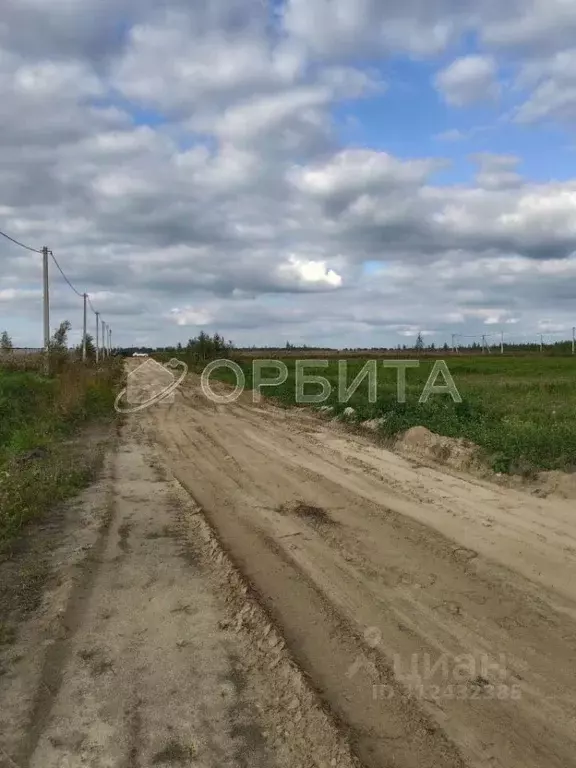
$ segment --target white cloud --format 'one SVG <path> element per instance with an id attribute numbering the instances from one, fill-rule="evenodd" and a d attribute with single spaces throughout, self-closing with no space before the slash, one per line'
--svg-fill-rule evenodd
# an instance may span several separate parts
<path id="1" fill-rule="evenodd" d="M 294 255 L 289 255 L 287 264 L 281 264 L 278 269 L 278 273 L 282 278 L 299 283 L 302 287 L 315 287 L 338 288 L 342 286 L 342 276 L 337 273 L 332 269 L 329 269 L 324 261 L 315 261 L 304 259 Z"/>
<path id="2" fill-rule="evenodd" d="M 481 26 L 484 41 L 489 44 L 506 48 L 520 48 L 544 51 L 561 47 L 572 43 L 576 34 L 576 5 L 570 0 L 532 0 L 528 3 L 523 0 L 510 0 L 499 12 L 495 12 Z"/>
<path id="3" fill-rule="evenodd" d="M 350 199 L 357 198 L 359 194 L 381 193 L 407 185 L 416 187 L 423 183 L 432 172 L 446 165 L 441 161 L 427 159 L 402 161 L 385 152 L 379 152 L 371 150 L 348 149 L 335 154 L 327 163 L 292 169 L 288 177 L 299 190 L 312 196 L 326 200 L 340 196 Z"/>
<path id="4" fill-rule="evenodd" d="M 497 63 L 493 57 L 484 55 L 469 55 L 456 60 L 443 70 L 438 73 L 435 79 L 436 86 L 448 103 L 458 106 L 464 106 L 476 102 L 498 98 L 500 87 L 497 80 Z"/>
<path id="5" fill-rule="evenodd" d="M 310 86 L 252 99 L 230 108 L 217 121 L 214 127 L 216 133 L 226 139 L 241 142 L 251 142 L 258 139 L 262 134 L 272 134 L 286 124 L 298 124 L 302 126 L 307 123 L 313 129 L 322 125 L 324 113 L 320 110 L 331 102 L 331 93 L 328 88 L 320 86 Z"/>
<path id="6" fill-rule="evenodd" d="M 529 62 L 523 67 L 519 77 L 519 85 L 535 87 L 529 97 L 518 109 L 515 116 L 518 122 L 527 123 L 533 123 L 542 120 L 555 119 L 573 124 L 576 122 L 576 47 L 559 52 L 549 57 L 541 57 Z"/>
<path id="7" fill-rule="evenodd" d="M 400 158 L 387 145 L 388 130 L 374 130 L 374 147 L 345 147 L 340 121 L 357 136 L 365 128 L 353 100 L 377 96 L 382 125 L 388 128 L 387 90 L 396 87 L 394 54 L 408 55 L 413 61 L 443 52 L 465 32 L 475 33 L 485 46 L 478 55 L 459 58 L 439 74 L 437 84 L 450 104 L 462 105 L 497 96 L 499 69 L 517 72 L 518 121 L 571 120 L 576 116 L 576 58 L 568 40 L 573 17 L 568 3 L 424 0 L 289 0 L 273 12 L 255 0 L 167 1 L 95 0 L 4 0 L 0 31 L 1 136 L 0 140 L 1 228 L 38 247 L 48 243 L 77 286 L 89 290 L 124 344 L 140 338 L 163 344 L 204 326 L 245 344 L 292 339 L 354 346 L 362 340 L 385 342 L 421 329 L 441 335 L 496 324 L 537 326 L 542 317 L 561 325 L 573 314 L 576 240 L 576 181 L 534 183 L 520 175 L 517 157 L 484 152 L 472 156 L 479 169 L 473 182 L 451 186 L 437 183 L 434 175 L 447 161 L 411 152 L 408 134 Z M 40 258 L 2 241 L 3 277 L 1 301 L 23 341 L 40 341 Z M 77 334 L 82 305 L 52 269 L 53 318 L 69 316 Z M 465 138 L 489 146 L 489 132 L 463 127 L 436 137 L 447 142 Z M 375 62 L 375 70 L 359 67 L 360 60 Z"/>
<path id="8" fill-rule="evenodd" d="M 457 129 L 450 129 L 434 136 L 437 141 L 453 142 L 457 142 L 462 140 L 466 138 L 466 136 L 461 130 Z"/>
<path id="9" fill-rule="evenodd" d="M 32 298 L 37 298 L 41 296 L 41 290 L 31 290 L 12 288 L 8 288 L 0 290 L 0 302 L 4 303 L 8 303 L 20 301 Z"/>
<path id="10" fill-rule="evenodd" d="M 522 178 L 517 171 L 517 167 L 520 162 L 520 158 L 512 155 L 499 155 L 485 152 L 476 155 L 471 158 L 479 164 L 479 171 L 476 177 L 476 181 L 479 186 L 485 189 L 493 189 L 495 190 L 522 186 Z"/>
<path id="11" fill-rule="evenodd" d="M 209 311 L 191 307 L 185 307 L 183 308 L 175 308 L 171 310 L 170 317 L 175 321 L 178 326 L 208 326 L 213 320 L 213 316 Z"/>
<path id="12" fill-rule="evenodd" d="M 287 0 L 284 12 L 284 23 L 286 31 L 305 44 L 316 54 L 326 58 L 348 55 L 359 51 L 384 54 L 396 51 L 401 51 L 420 56 L 435 53 L 444 49 L 462 27 L 463 22 L 455 4 L 449 2 L 406 0 L 401 3 L 394 0 Z M 441 13 L 449 9 L 457 13 Z"/>
<path id="13" fill-rule="evenodd" d="M 285 43 L 275 47 L 270 46 L 263 27 L 257 25 L 238 34 L 238 29 L 213 28 L 199 29 L 197 21 L 188 9 L 167 13 L 161 21 L 156 20 L 134 27 L 131 31 L 125 55 L 117 61 L 113 74 L 115 85 L 123 95 L 147 106 L 182 115 L 190 115 L 215 104 L 224 104 L 250 96 L 255 90 L 273 94 L 277 88 L 288 87 L 299 79 L 305 63 L 303 53 L 297 45 Z"/>

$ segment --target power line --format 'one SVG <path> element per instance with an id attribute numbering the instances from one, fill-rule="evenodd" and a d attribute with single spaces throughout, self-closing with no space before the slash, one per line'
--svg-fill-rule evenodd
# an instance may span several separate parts
<path id="1" fill-rule="evenodd" d="M 76 295 L 83 299 L 84 294 L 77 290 L 68 278 L 59 264 L 57 260 L 52 251 L 49 251 L 50 254 L 60 273 L 66 282 Z M 97 313 L 92 304 L 90 298 L 88 294 L 86 294 L 88 303 L 93 313 L 97 315 Z"/>
<path id="2" fill-rule="evenodd" d="M 459 346 L 458 340 L 482 339 L 482 347 L 492 346 L 494 348 L 498 346 L 502 349 L 506 346 L 532 346 L 541 345 L 546 343 L 557 344 L 564 342 L 569 343 L 568 335 L 569 329 L 561 330 L 536 330 L 524 332 L 519 331 L 515 332 L 501 330 L 500 333 L 474 334 L 452 334 L 452 348 L 456 351 Z M 576 325 L 572 329 L 572 340 L 574 348 L 574 352 L 576 355 Z M 499 338 L 499 344 L 489 340 Z M 558 340 L 554 341 L 555 336 Z M 519 341 L 523 339 L 526 341 Z"/>
<path id="3" fill-rule="evenodd" d="M 42 249 L 36 249 L 26 245 L 10 236 L 2 231 L 0 231 L 0 235 L 1 235 L 10 241 L 23 248 L 29 251 L 37 253 L 42 253 Z"/>
<path id="4" fill-rule="evenodd" d="M 90 308 L 94 314 L 98 314 L 94 308 L 90 299 L 89 295 L 87 293 L 87 300 L 90 307 Z"/>
<path id="5" fill-rule="evenodd" d="M 83 299 L 84 305 L 83 343 L 83 356 L 85 360 L 85 349 L 87 333 L 86 318 L 86 309 L 88 305 L 96 317 L 96 359 L 98 362 L 99 341 L 98 337 L 99 333 L 98 329 L 100 317 L 100 313 L 95 310 L 88 294 L 79 292 L 68 278 L 51 250 L 44 248 L 41 252 L 45 254 L 45 259 L 47 259 L 47 253 L 51 256 L 53 261 L 66 283 L 77 296 Z M 102 351 L 103 355 L 107 355 L 107 349 L 104 337 L 104 329 L 109 326 L 101 319 L 102 324 L 103 342 Z M 46 261 L 45 273 L 47 276 L 47 263 Z"/>
<path id="6" fill-rule="evenodd" d="M 452 334 L 457 338 L 469 338 L 467 339 L 476 338 L 489 338 L 498 336 L 500 334 L 494 333 L 490 334 L 475 334 L 471 335 L 459 334 Z"/>
<path id="7" fill-rule="evenodd" d="M 0 229 L 0 235 L 21 248 L 43 256 L 43 267 L 44 345 L 46 356 L 45 370 L 49 374 L 50 366 L 49 360 L 50 340 L 49 297 L 49 280 L 48 255 L 50 255 L 59 272 L 72 291 L 79 297 L 83 299 L 84 305 L 83 346 L 83 359 L 86 360 L 86 339 L 87 335 L 86 322 L 86 315 L 87 303 L 96 317 L 97 324 L 96 341 L 96 357 L 98 361 L 98 323 L 100 314 L 94 308 L 87 293 L 78 291 L 69 279 L 60 265 L 53 252 L 45 246 L 41 249 L 34 248 L 23 243 Z M 104 321 L 102 325 L 103 335 L 103 354 L 105 355 L 110 352 L 111 332 L 110 326 Z"/>
<path id="8" fill-rule="evenodd" d="M 83 293 L 80 293 L 72 284 L 63 271 L 55 257 L 52 251 L 48 251 L 61 274 L 64 279 L 69 286 L 79 297 L 83 298 Z"/>

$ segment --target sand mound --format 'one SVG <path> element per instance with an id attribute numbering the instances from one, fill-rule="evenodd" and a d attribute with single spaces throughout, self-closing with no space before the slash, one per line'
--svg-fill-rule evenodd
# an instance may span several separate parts
<path id="1" fill-rule="evenodd" d="M 477 458 L 478 448 L 475 444 L 462 438 L 453 438 L 437 435 L 421 425 L 408 430 L 398 438 L 395 446 L 400 452 L 436 462 L 461 470 L 468 470 L 479 465 Z"/>
<path id="2" fill-rule="evenodd" d="M 568 473 L 560 471 L 548 471 L 537 474 L 535 495 L 543 497 L 553 494 L 566 499 L 572 499 L 576 498 L 576 472 Z"/>

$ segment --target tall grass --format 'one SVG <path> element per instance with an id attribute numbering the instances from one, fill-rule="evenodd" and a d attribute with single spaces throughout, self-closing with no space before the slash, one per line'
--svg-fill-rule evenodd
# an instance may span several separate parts
<path id="1" fill-rule="evenodd" d="M 28 371 L 41 372 L 44 366 L 45 358 L 43 352 L 25 353 L 18 353 L 6 351 L 0 351 L 0 370 L 5 372 L 9 371 L 22 372 Z"/>
<path id="2" fill-rule="evenodd" d="M 108 361 L 98 367 L 62 359 L 54 376 L 47 377 L 37 371 L 21 370 L 19 365 L 0 367 L 0 548 L 13 538 L 27 521 L 40 515 L 56 502 L 66 497 L 83 485 L 92 474 L 98 457 L 81 445 L 73 445 L 72 440 L 83 426 L 96 421 L 111 421 L 115 415 L 113 404 L 122 369 L 118 361 Z"/>

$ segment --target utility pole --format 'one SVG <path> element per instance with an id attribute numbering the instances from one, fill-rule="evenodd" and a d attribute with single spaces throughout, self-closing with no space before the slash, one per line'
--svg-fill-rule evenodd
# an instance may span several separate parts
<path id="1" fill-rule="evenodd" d="M 95 344 L 96 350 L 95 348 L 96 356 L 96 363 L 100 362 L 99 361 L 99 332 L 100 334 L 99 325 L 99 312 L 95 312 L 96 318 L 96 331 Z"/>
<path id="2" fill-rule="evenodd" d="M 572 355 L 576 354 L 576 325 L 572 330 Z"/>
<path id="3" fill-rule="evenodd" d="M 102 323 L 102 355 L 104 359 L 107 355 L 106 344 L 106 324 L 103 320 Z"/>
<path id="4" fill-rule="evenodd" d="M 82 358 L 83 362 L 86 362 L 87 352 L 87 295 L 85 292 L 83 295 L 83 333 L 82 354 Z"/>
<path id="5" fill-rule="evenodd" d="M 484 334 L 482 337 L 482 352 L 485 353 L 487 348 L 486 341 L 486 337 Z"/>
<path id="6" fill-rule="evenodd" d="M 112 353 L 112 330 L 113 329 L 109 328 L 109 349 L 111 355 Z"/>
<path id="7" fill-rule="evenodd" d="M 501 335 L 501 353 L 503 356 L 504 352 L 504 333 L 502 330 Z"/>
<path id="8" fill-rule="evenodd" d="M 543 334 L 540 334 L 540 351 L 542 354 L 543 350 Z"/>
<path id="9" fill-rule="evenodd" d="M 48 249 L 45 245 L 42 249 L 43 261 L 43 310 L 44 350 L 45 354 L 44 367 L 47 376 L 50 372 L 50 324 L 49 301 L 49 284 L 48 261 Z"/>

